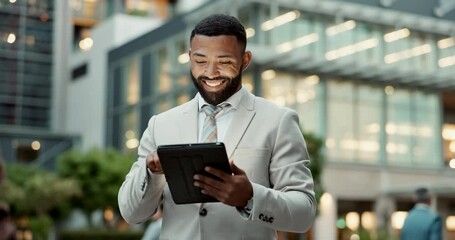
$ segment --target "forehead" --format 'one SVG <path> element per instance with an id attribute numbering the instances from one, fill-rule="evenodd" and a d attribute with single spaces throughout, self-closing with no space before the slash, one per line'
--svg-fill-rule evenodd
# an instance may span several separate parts
<path id="1" fill-rule="evenodd" d="M 195 35 L 192 40 L 190 44 L 192 52 L 205 55 L 216 54 L 226 54 L 235 55 L 241 52 L 241 47 L 235 36 L 228 35 L 212 36 L 199 35 Z"/>

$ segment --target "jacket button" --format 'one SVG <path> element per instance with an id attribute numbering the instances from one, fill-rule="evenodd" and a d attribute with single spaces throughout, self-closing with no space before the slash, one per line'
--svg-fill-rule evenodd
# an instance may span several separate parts
<path id="1" fill-rule="evenodd" d="M 200 210 L 199 213 L 200 216 L 206 216 L 207 214 L 207 210 L 204 208 Z"/>

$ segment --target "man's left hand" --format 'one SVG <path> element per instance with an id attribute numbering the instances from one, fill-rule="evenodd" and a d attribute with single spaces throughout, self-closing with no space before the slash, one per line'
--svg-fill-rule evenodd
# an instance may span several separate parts
<path id="1" fill-rule="evenodd" d="M 253 192 L 252 185 L 248 178 L 246 174 L 243 170 L 239 168 L 232 161 L 230 162 L 232 174 L 228 174 L 222 171 L 215 168 L 210 167 L 206 167 L 205 170 L 209 173 L 221 179 L 221 181 L 210 177 L 198 174 L 194 175 L 194 185 L 202 189 L 202 193 L 207 194 L 212 196 L 221 202 L 228 205 L 236 207 L 242 207 L 246 206 L 249 199 L 253 196 Z"/>

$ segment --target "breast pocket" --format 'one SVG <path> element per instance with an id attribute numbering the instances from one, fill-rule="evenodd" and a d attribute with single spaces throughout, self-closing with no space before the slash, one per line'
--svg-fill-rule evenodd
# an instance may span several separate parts
<path id="1" fill-rule="evenodd" d="M 269 187 L 269 165 L 271 157 L 271 151 L 266 148 L 241 148 L 235 150 L 231 158 L 238 167 L 245 171 L 250 181 Z"/>

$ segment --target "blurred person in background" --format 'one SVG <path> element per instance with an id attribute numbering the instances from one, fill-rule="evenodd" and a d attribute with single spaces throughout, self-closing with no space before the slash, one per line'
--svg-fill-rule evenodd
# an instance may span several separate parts
<path id="1" fill-rule="evenodd" d="M 416 204 L 411 210 L 405 220 L 400 236 L 400 240 L 442 240 L 442 224 L 441 217 L 434 211 L 430 208 L 431 198 L 427 188 L 418 188 L 415 192 L 415 200 Z"/>
<path id="2" fill-rule="evenodd" d="M 159 240 L 160 233 L 161 229 L 162 221 L 162 206 L 160 206 L 157 210 L 157 212 L 152 216 L 151 220 L 152 220 L 147 227 L 141 240 Z"/>

